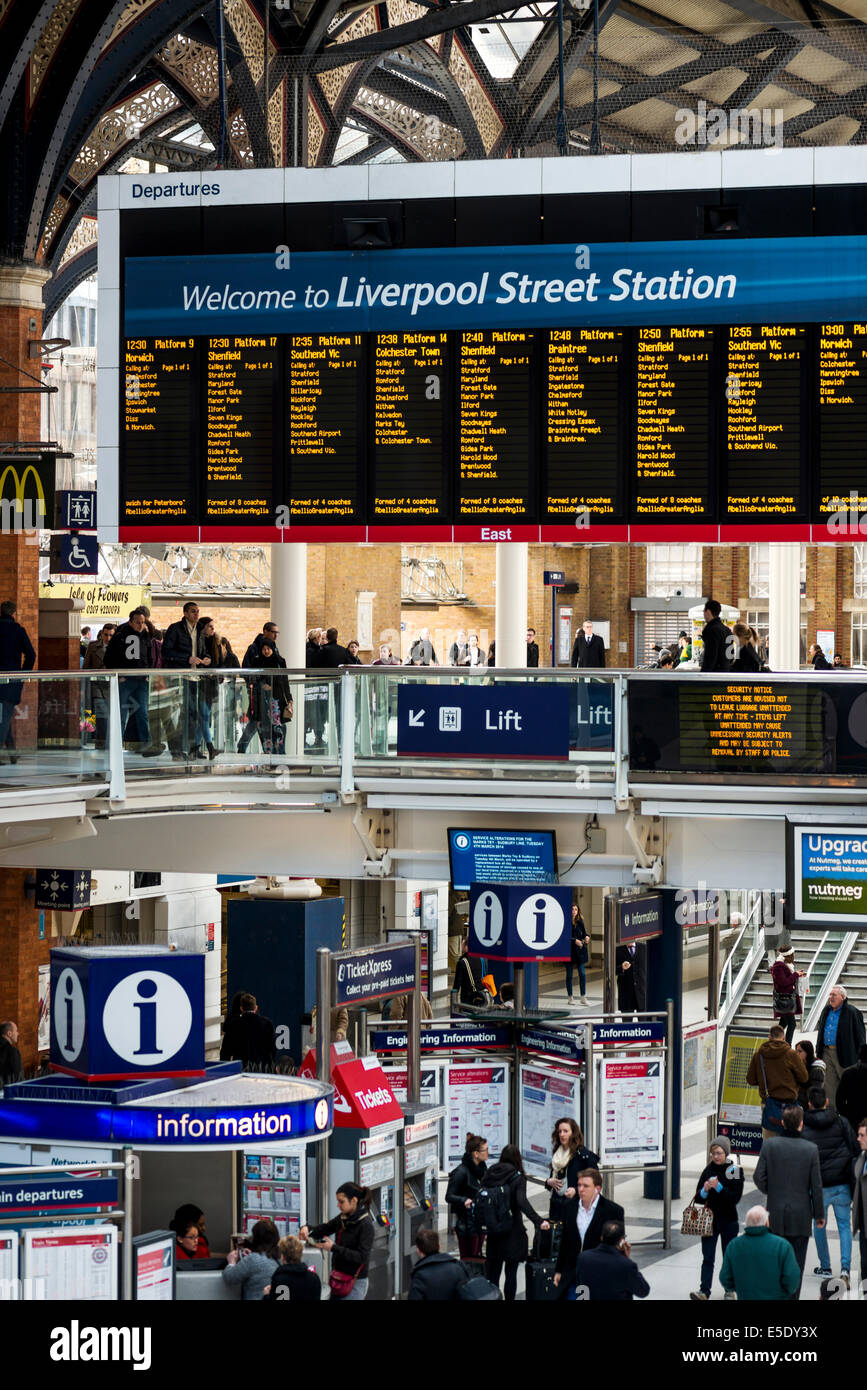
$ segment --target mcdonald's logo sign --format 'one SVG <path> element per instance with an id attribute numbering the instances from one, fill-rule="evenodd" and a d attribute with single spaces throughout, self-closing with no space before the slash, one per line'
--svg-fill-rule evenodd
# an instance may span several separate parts
<path id="1" fill-rule="evenodd" d="M 37 455 L 0 455 L 0 516 L 3 533 L 26 530 L 31 531 L 52 524 L 54 513 L 55 474 L 56 456 L 52 453 L 41 453 Z"/>

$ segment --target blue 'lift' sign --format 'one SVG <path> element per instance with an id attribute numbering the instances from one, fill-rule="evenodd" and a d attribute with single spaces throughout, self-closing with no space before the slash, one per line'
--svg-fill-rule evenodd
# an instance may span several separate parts
<path id="1" fill-rule="evenodd" d="M 545 684 L 481 686 L 428 685 L 412 682 L 398 688 L 397 754 L 447 758 L 478 758 L 567 760 L 569 751 L 569 689 Z"/>

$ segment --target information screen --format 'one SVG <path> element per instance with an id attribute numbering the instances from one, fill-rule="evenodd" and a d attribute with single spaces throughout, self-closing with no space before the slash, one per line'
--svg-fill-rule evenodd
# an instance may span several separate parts
<path id="1" fill-rule="evenodd" d="M 124 353 L 124 392 L 122 436 L 124 460 L 121 503 L 124 520 L 145 523 L 190 521 L 197 517 L 198 352 L 195 338 L 126 339 Z"/>
<path id="2" fill-rule="evenodd" d="M 633 515 L 635 520 L 664 520 L 714 517 L 715 509 L 713 493 L 714 460 L 711 401 L 712 364 L 718 330 L 712 327 L 638 328 L 636 335 L 635 424 L 633 479 Z"/>
<path id="3" fill-rule="evenodd" d="M 268 524 L 280 499 L 274 496 L 277 406 L 279 378 L 278 341 L 276 336 L 208 338 L 206 354 L 206 452 L 205 519 L 210 522 L 255 520 Z"/>
<path id="4" fill-rule="evenodd" d="M 120 431 L 120 521 L 128 540 L 160 523 L 211 527 L 242 535 L 245 527 L 332 526 L 400 525 L 520 524 L 556 527 L 602 524 L 626 525 L 827 523 L 834 513 L 867 512 L 867 484 L 860 455 L 867 428 L 867 322 L 639 328 L 579 327 L 468 332 L 426 329 L 396 332 L 124 339 Z"/>
<path id="5" fill-rule="evenodd" d="M 559 879 L 555 831 L 512 831 L 448 829 L 448 842 L 452 885 L 455 890 L 468 891 L 473 882 L 503 883 L 516 882 L 556 883 Z"/>
<path id="6" fill-rule="evenodd" d="M 637 773 L 779 775 L 836 775 L 862 778 L 867 776 L 867 728 L 861 716 L 863 683 L 838 676 L 835 680 L 772 681 L 751 677 L 713 680 L 665 675 L 662 679 L 629 681 L 630 767 Z"/>
<path id="7" fill-rule="evenodd" d="M 362 451 L 363 426 L 361 421 L 363 336 L 359 334 L 335 334 L 292 337 L 288 344 L 288 424 L 290 517 L 292 523 L 328 520 L 356 521 L 361 514 L 363 494 Z"/>
<path id="8" fill-rule="evenodd" d="M 864 465 L 862 444 L 867 437 L 867 322 L 822 324 L 818 342 L 818 464 L 815 479 L 817 493 L 813 514 L 818 518 L 826 518 L 839 511 L 861 515 L 867 507 L 867 476 Z"/>
<path id="9" fill-rule="evenodd" d="M 621 520 L 625 512 L 624 489 L 622 407 L 626 395 L 623 377 L 626 335 L 623 329 L 551 329 L 547 342 L 546 479 L 543 520 L 573 520 L 579 512 L 587 512 L 592 519 Z"/>
<path id="10" fill-rule="evenodd" d="M 459 474 L 457 520 L 476 518 L 534 520 L 536 510 L 531 475 L 535 428 L 535 409 L 533 386 L 537 333 L 533 331 L 492 331 L 459 333 L 458 415 L 459 419 Z"/>
<path id="11" fill-rule="evenodd" d="M 447 494 L 451 450 L 449 425 L 451 356 L 450 335 L 446 332 L 427 331 L 377 334 L 374 339 L 373 389 L 372 516 L 377 522 L 400 521 L 412 517 L 442 522 L 448 519 Z"/>
<path id="12" fill-rule="evenodd" d="M 726 334 L 726 445 L 725 474 L 728 486 L 722 515 L 731 519 L 754 516 L 782 521 L 799 519 L 806 512 L 802 473 L 807 451 L 805 373 L 807 358 L 807 329 L 803 326 L 744 326 L 731 327 Z"/>

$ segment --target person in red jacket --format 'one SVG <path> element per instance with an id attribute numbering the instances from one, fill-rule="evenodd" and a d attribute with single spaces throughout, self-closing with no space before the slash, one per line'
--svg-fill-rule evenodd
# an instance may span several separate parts
<path id="1" fill-rule="evenodd" d="M 785 1040 L 790 1046 L 797 1022 L 803 1012 L 803 1002 L 798 988 L 799 980 L 806 972 L 794 970 L 794 951 L 790 949 L 777 955 L 777 959 L 771 969 L 774 993 L 774 1016 L 785 1030 Z M 784 1007 L 783 1000 L 787 1006 L 791 1001 L 791 1007 Z"/>
<path id="2" fill-rule="evenodd" d="M 195 1223 L 184 1223 L 182 1228 L 183 1232 L 177 1234 L 175 1251 L 176 1261 L 180 1263 L 209 1258 L 207 1249 L 203 1251 L 199 1246 L 200 1232 Z"/>

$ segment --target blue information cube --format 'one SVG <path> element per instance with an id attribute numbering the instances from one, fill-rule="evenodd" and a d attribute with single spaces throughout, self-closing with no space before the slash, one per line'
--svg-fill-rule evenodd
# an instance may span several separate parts
<path id="1" fill-rule="evenodd" d="M 571 955 L 571 922 L 572 888 L 548 884 L 490 884 L 478 883 L 471 886 L 469 918 L 469 954 L 496 960 L 522 962 L 542 960 L 567 961 Z"/>
<path id="2" fill-rule="evenodd" d="M 204 1076 L 204 955 L 153 946 L 52 949 L 50 1064 L 52 1069 L 88 1081 L 120 1080 L 143 1076 Z"/>
<path id="3" fill-rule="evenodd" d="M 569 689 L 543 683 L 459 686 L 453 685 L 426 685 L 412 681 L 398 688 L 397 754 L 449 758 L 495 758 L 505 760 L 568 760 L 570 711 Z"/>

